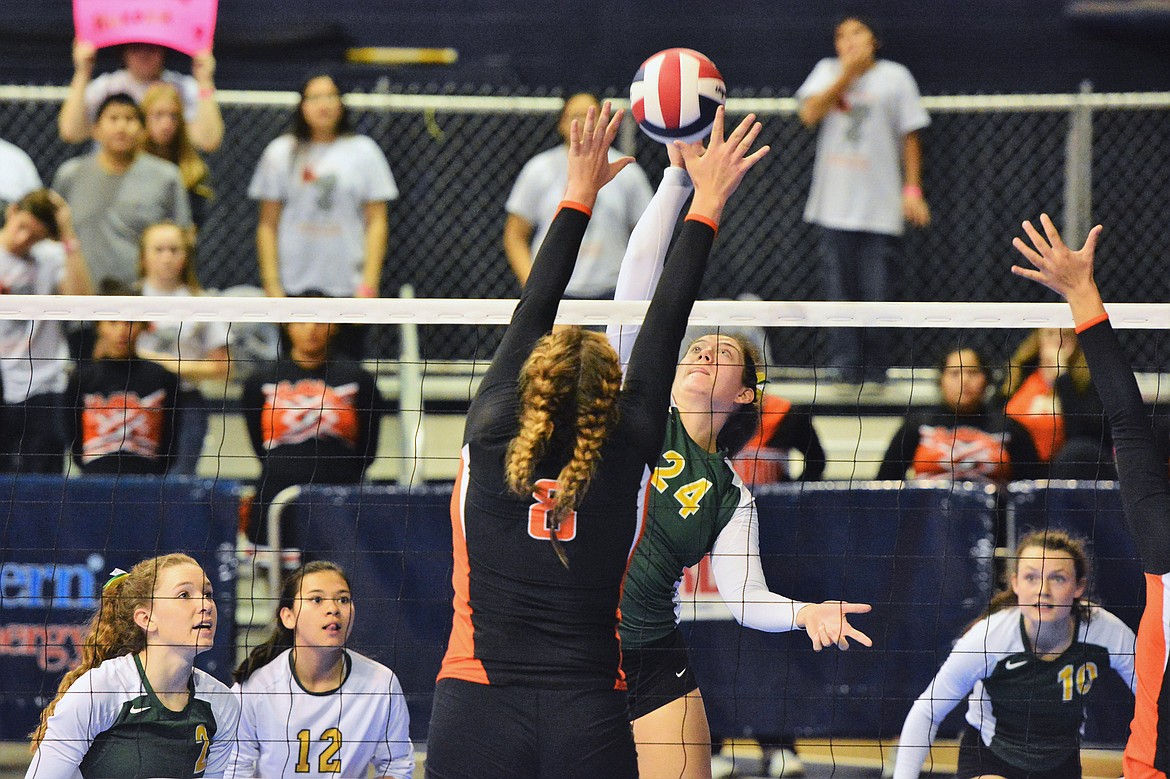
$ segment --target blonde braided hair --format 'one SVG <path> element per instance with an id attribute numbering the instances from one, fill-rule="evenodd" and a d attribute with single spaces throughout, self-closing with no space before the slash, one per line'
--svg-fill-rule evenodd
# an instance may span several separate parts
<path id="1" fill-rule="evenodd" d="M 616 425 L 622 376 L 618 357 L 603 335 L 573 327 L 551 333 L 539 340 L 521 370 L 519 431 L 508 447 L 505 460 L 506 480 L 510 491 L 523 496 L 534 492 L 534 471 L 554 439 L 560 449 L 568 449 L 571 441 L 572 454 L 557 476 L 558 489 L 554 497 L 553 522 L 550 540 L 559 559 L 567 567 L 567 557 L 559 543 L 556 527 L 576 507 L 586 491 L 600 461 L 601 450 L 609 433 Z"/>
<path id="2" fill-rule="evenodd" d="M 57 704 L 73 683 L 86 672 L 99 666 L 106 660 L 142 651 L 146 646 L 146 634 L 133 618 L 138 608 L 149 604 L 153 598 L 157 579 L 164 569 L 181 565 L 199 565 L 197 561 L 185 554 L 175 553 L 147 559 L 137 564 L 126 574 L 113 578 L 103 589 L 99 606 L 88 625 L 78 664 L 66 674 L 60 683 L 55 697 L 43 711 L 37 728 L 31 735 L 31 751 L 35 753 L 45 735 L 48 721 L 54 712 Z"/>

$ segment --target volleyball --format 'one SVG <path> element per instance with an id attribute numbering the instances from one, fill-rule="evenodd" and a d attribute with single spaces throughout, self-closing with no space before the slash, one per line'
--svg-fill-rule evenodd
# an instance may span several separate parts
<path id="1" fill-rule="evenodd" d="M 713 61 L 699 52 L 684 48 L 671 48 L 652 55 L 640 67 L 635 75 L 630 91 L 632 112 L 640 128 L 649 136 L 662 143 L 680 140 L 689 143 L 703 138 L 709 133 L 718 107 L 725 103 L 725 84 Z"/>

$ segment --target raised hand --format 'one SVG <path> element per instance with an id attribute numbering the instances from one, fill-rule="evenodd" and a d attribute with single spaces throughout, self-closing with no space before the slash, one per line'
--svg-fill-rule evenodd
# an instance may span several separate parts
<path id="1" fill-rule="evenodd" d="M 1072 308 L 1074 319 L 1078 324 L 1105 312 L 1094 280 L 1093 267 L 1096 244 L 1103 229 L 1100 224 L 1091 229 L 1082 249 L 1073 250 L 1065 244 L 1059 232 L 1047 214 L 1042 214 L 1039 220 L 1044 231 L 1043 237 L 1030 221 L 1023 221 L 1022 226 L 1031 244 L 1018 237 L 1013 239 L 1013 245 L 1033 267 L 1013 265 L 1011 269 L 1013 274 L 1041 283 L 1066 299 Z"/>
<path id="2" fill-rule="evenodd" d="M 846 615 L 868 613 L 872 607 L 868 604 L 861 604 L 838 601 L 828 601 L 818 604 L 810 604 L 802 608 L 797 616 L 798 625 L 802 623 L 811 640 L 815 651 L 834 645 L 843 650 L 849 649 L 849 638 L 865 646 L 872 647 L 872 641 L 868 636 L 850 625 Z"/>
<path id="3" fill-rule="evenodd" d="M 738 187 L 746 173 L 770 151 L 770 146 L 764 146 L 749 154 L 752 145 L 763 128 L 751 113 L 724 139 L 724 107 L 718 107 L 709 143 L 705 151 L 697 144 L 689 145 L 676 141 L 675 146 L 682 155 L 685 166 L 695 185 L 695 195 L 689 213 L 706 217 L 717 223 L 727 201 Z"/>
<path id="4" fill-rule="evenodd" d="M 201 87 L 208 88 L 214 88 L 214 77 L 216 65 L 216 61 L 210 49 L 192 56 L 192 75 Z"/>
<path id="5" fill-rule="evenodd" d="M 570 130 L 568 177 L 565 199 L 581 203 L 591 209 L 594 204 L 598 191 L 628 165 L 634 161 L 633 157 L 625 156 L 613 161 L 609 161 L 609 150 L 616 136 L 624 114 L 623 110 L 612 113 L 611 104 L 606 100 L 599 114 L 595 108 L 590 108 L 582 125 L 577 119 L 573 121 Z"/>
<path id="6" fill-rule="evenodd" d="M 92 73 L 96 58 L 96 47 L 91 43 L 77 39 L 73 41 L 72 55 L 75 71 L 84 73 L 87 77 Z"/>

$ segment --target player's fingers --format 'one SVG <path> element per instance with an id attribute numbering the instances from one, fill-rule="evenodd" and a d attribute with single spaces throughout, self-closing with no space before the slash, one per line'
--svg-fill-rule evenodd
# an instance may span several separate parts
<path id="1" fill-rule="evenodd" d="M 1087 237 L 1082 251 L 1088 251 L 1090 254 L 1094 253 L 1099 238 L 1103 230 L 1103 226 L 1099 224 L 1091 229 Z"/>
<path id="2" fill-rule="evenodd" d="M 843 602 L 839 604 L 840 612 L 845 613 L 861 614 L 870 612 L 872 609 L 872 605 L 860 603 Z"/>
<path id="3" fill-rule="evenodd" d="M 590 140 L 594 135 L 596 127 L 597 117 L 597 108 L 590 106 L 586 114 L 582 134 L 582 138 L 583 142 Z"/>
<path id="4" fill-rule="evenodd" d="M 846 622 L 845 625 L 846 630 L 843 632 L 843 636 L 847 636 L 850 638 L 867 647 L 872 647 L 873 643 L 870 637 L 863 632 L 854 628 Z"/>
<path id="5" fill-rule="evenodd" d="M 753 166 L 770 152 L 770 146 L 765 145 L 749 156 L 742 158 L 744 162 L 748 163 L 746 167 L 749 168 Z"/>
<path id="6" fill-rule="evenodd" d="M 616 175 L 628 165 L 634 162 L 635 158 L 631 156 L 626 156 L 614 161 L 610 163 L 610 168 L 611 178 Z"/>
<path id="7" fill-rule="evenodd" d="M 733 130 L 727 139 L 728 145 L 738 145 L 741 143 L 755 123 L 755 114 L 749 113 Z"/>
<path id="8" fill-rule="evenodd" d="M 746 154 L 753 144 L 762 130 L 762 123 L 758 122 L 754 122 L 740 141 L 738 145 L 738 150 L 741 156 Z"/>
<path id="9" fill-rule="evenodd" d="M 609 120 L 606 126 L 605 138 L 611 143 L 616 137 L 619 131 L 624 115 L 624 109 L 618 109 Z M 609 106 L 608 101 L 605 105 Z"/>
<path id="10" fill-rule="evenodd" d="M 1047 241 L 1040 234 L 1030 221 L 1026 220 L 1022 223 L 1022 227 L 1038 253 L 1047 253 L 1051 248 Z"/>
<path id="11" fill-rule="evenodd" d="M 1025 258 L 1034 265 L 1039 266 L 1043 261 L 1043 257 L 1019 237 L 1012 239 L 1012 246 Z"/>
<path id="12" fill-rule="evenodd" d="M 710 138 L 710 145 L 714 145 L 723 142 L 725 138 L 724 133 L 724 116 L 725 112 L 723 106 L 718 106 L 716 112 L 712 127 Z"/>
<path id="13" fill-rule="evenodd" d="M 1040 217 L 1041 224 L 1048 239 L 1050 244 L 1054 248 L 1066 248 L 1058 230 L 1050 218 L 1046 213 L 1042 213 Z"/>

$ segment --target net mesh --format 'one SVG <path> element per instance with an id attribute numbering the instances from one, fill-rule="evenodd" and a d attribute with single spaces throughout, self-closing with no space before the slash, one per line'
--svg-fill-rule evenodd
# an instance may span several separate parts
<path id="1" fill-rule="evenodd" d="M 936 219 L 930 230 L 908 233 L 899 295 L 912 303 L 848 304 L 818 302 L 816 235 L 801 219 L 815 141 L 794 117 L 792 102 L 744 96 L 728 104 L 733 117 L 755 109 L 775 152 L 763 174 L 750 176 L 728 211 L 703 289 L 705 299 L 757 294 L 765 303 L 703 302 L 694 309 L 697 329 L 751 332 L 765 347 L 769 395 L 786 398 L 810 420 L 824 450 L 824 483 L 763 484 L 773 476 L 802 474 L 810 456 L 784 447 L 758 447 L 741 463 L 756 480 L 764 567 L 773 589 L 806 599 L 843 598 L 874 603 L 875 614 L 857 621 L 875 640 L 875 649 L 826 661 L 799 635 L 768 635 L 735 626 L 702 567 L 683 577 L 684 625 L 717 734 L 772 739 L 791 734 L 830 747 L 851 736 L 888 742 L 964 625 L 987 603 L 1013 539 L 1029 527 L 1067 526 L 1088 539 L 1098 567 L 1092 585 L 1103 603 L 1135 626 L 1141 603 L 1140 572 L 1126 538 L 1115 486 L 1107 482 L 874 482 L 900 425 L 939 401 L 937 360 L 954 343 L 979 349 L 997 387 L 1012 353 L 1031 328 L 1068 326 L 1067 308 L 1008 273 L 1018 221 L 1046 209 L 1060 224 L 1076 221 L 1065 203 L 1070 184 L 1089 187 L 1092 214 L 1108 226 L 1098 278 L 1114 319 L 1154 412 L 1160 443 L 1168 442 L 1161 419 L 1170 320 L 1159 275 L 1166 193 L 1166 96 L 932 98 L 923 182 Z M 464 417 L 518 292 L 499 245 L 505 199 L 523 161 L 558 142 L 553 121 L 559 100 L 376 95 L 354 97 L 355 126 L 385 149 L 404 197 L 394 205 L 383 292 L 420 300 L 290 301 L 211 296 L 177 303 L 115 298 L 2 299 L 0 320 L 219 322 L 228 329 L 233 372 L 229 381 L 202 383 L 208 432 L 199 445 L 195 476 L 83 475 L 76 458 L 61 458 L 69 476 L 14 476 L 0 481 L 7 496 L 0 578 L 0 740 L 20 740 L 77 651 L 82 619 L 95 605 L 108 568 L 179 547 L 194 552 L 217 586 L 222 622 L 218 647 L 201 662 L 223 679 L 268 628 L 282 569 L 311 557 L 336 558 L 360 583 L 361 616 L 353 645 L 395 669 L 404 683 L 415 740 L 425 740 L 434 676 L 450 630 L 450 481 L 456 474 Z M 356 485 L 328 486 L 314 476 L 329 470 L 328 454 L 303 485 L 253 501 L 261 465 L 245 424 L 244 382 L 283 353 L 276 322 L 354 322 L 366 326 L 364 369 L 380 393 L 379 442 Z M 286 127 L 292 96 L 220 93 L 231 142 L 210 158 L 217 197 L 199 241 L 200 279 L 213 290 L 255 285 L 255 209 L 245 190 L 263 147 Z M 0 90 L 0 135 L 29 151 L 46 179 L 74 152 L 43 129 L 54 125 L 60 91 Z M 824 369 L 825 335 L 833 327 L 888 327 L 894 335 L 888 380 L 881 387 L 834 383 Z M 1123 742 L 1127 699 L 1107 673 L 1104 693 L 1090 709 L 1087 741 L 1114 747 Z M 573 301 L 563 306 L 564 322 L 637 321 L 645 305 Z M 654 181 L 664 164 L 655 145 L 630 132 L 623 138 Z M 1088 112 L 1093 135 L 1086 151 L 1069 142 L 1069 128 L 1077 111 Z M 255 544 L 258 526 L 282 533 L 286 555 Z M 0 432 L 36 427 L 8 404 Z M 20 436 L 0 456 L 17 468 L 28 459 Z M 1095 475 L 1108 476 L 1108 452 L 1098 451 Z M 97 364 L 88 356 L 67 366 L 75 375 Z M 76 413 L 67 396 L 47 413 Z M 335 410 L 322 402 L 315 424 Z"/>

